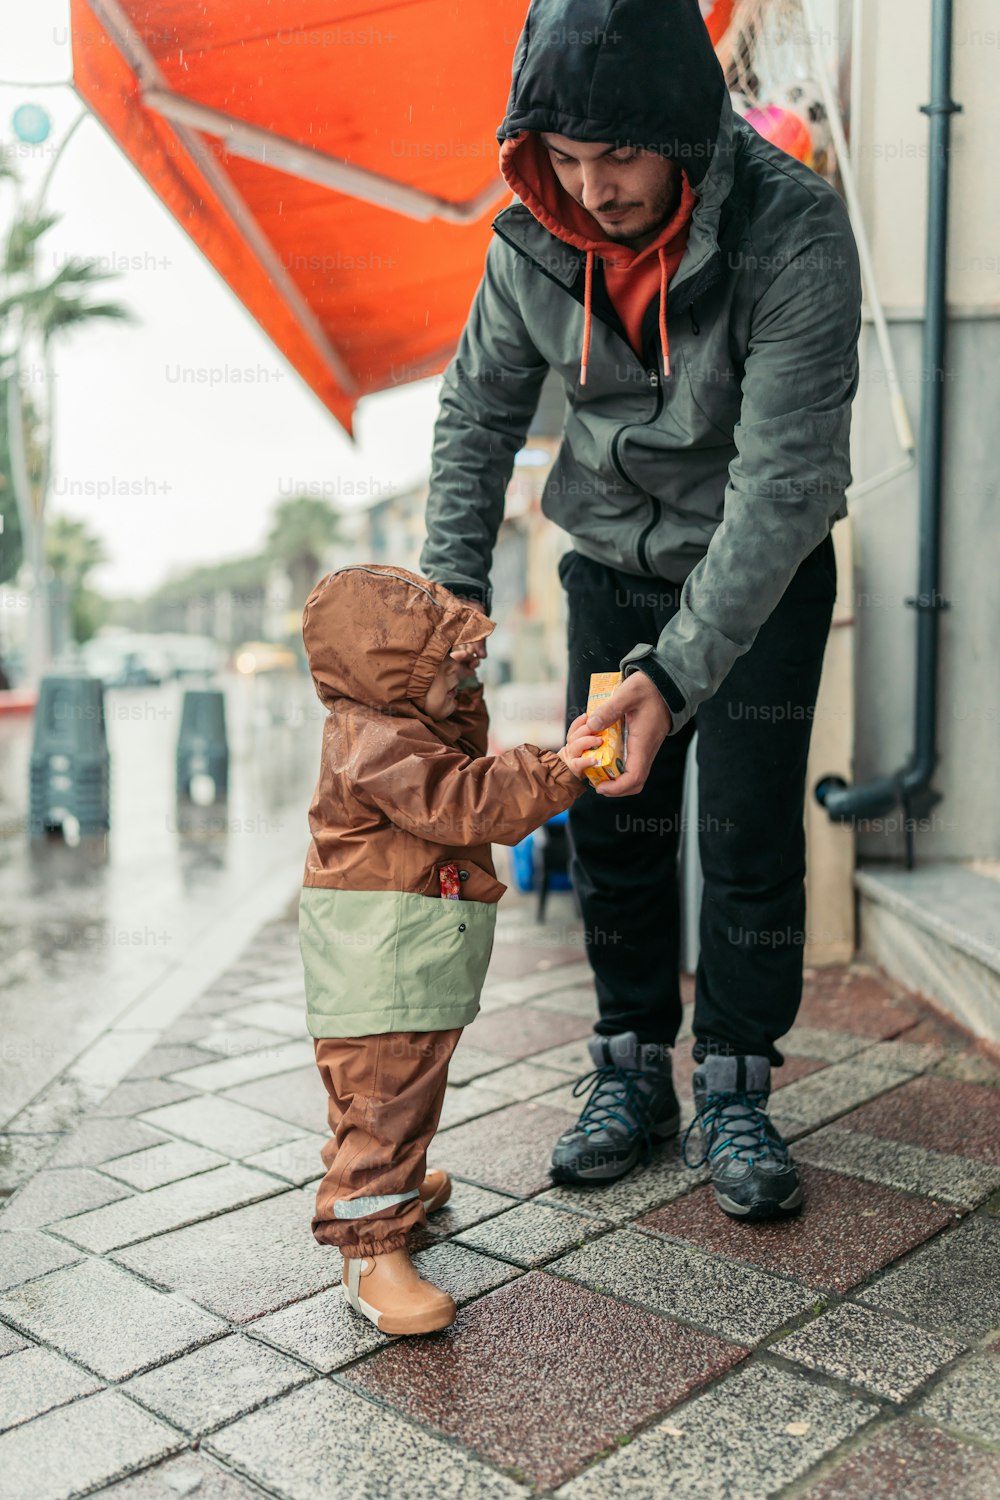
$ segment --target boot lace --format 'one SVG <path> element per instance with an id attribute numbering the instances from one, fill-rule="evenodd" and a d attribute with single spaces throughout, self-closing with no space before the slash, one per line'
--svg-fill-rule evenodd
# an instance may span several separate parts
<path id="1" fill-rule="evenodd" d="M 645 1163 L 651 1159 L 653 1143 L 650 1128 L 650 1110 L 651 1098 L 636 1086 L 644 1076 L 644 1070 L 607 1064 L 600 1066 L 577 1080 L 572 1092 L 574 1097 L 578 1097 L 591 1087 L 592 1092 L 579 1117 L 576 1128 L 587 1135 L 616 1123 L 628 1133 L 638 1129 L 642 1144 L 642 1158 Z"/>
<path id="2" fill-rule="evenodd" d="M 770 1133 L 768 1118 L 764 1110 L 769 1095 L 763 1091 L 733 1091 L 720 1093 L 707 1093 L 703 1107 L 687 1127 L 681 1142 L 682 1159 L 689 1168 L 698 1168 L 728 1152 L 735 1160 L 753 1163 L 775 1155 L 786 1162 L 789 1158 L 788 1148 Z M 696 1127 L 700 1127 L 703 1140 L 703 1155 L 696 1161 L 689 1160 L 688 1141 Z"/>

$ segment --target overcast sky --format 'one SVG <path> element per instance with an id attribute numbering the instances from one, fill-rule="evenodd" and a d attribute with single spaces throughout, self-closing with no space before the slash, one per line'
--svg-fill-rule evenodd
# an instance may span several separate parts
<path id="1" fill-rule="evenodd" d="M 101 325 L 69 336 L 56 352 L 57 431 L 51 512 L 83 517 L 103 537 L 112 561 L 93 576 L 96 586 L 113 595 L 145 592 L 174 570 L 255 551 L 267 535 L 269 510 L 299 482 L 332 486 L 341 496 L 352 482 L 378 494 L 413 483 L 427 471 L 439 382 L 429 381 L 361 402 L 356 418 L 356 446 L 293 371 L 94 118 L 88 117 L 74 134 L 55 170 L 46 202 L 64 217 L 44 240 L 43 270 L 70 255 L 92 257 L 123 273 L 108 294 L 128 304 L 140 321 L 136 326 Z M 10 118 L 20 103 L 41 103 L 55 121 L 49 144 L 17 157 L 26 187 L 39 184 L 52 152 L 83 107 L 70 87 L 32 88 L 15 85 L 71 78 L 68 0 L 0 0 L 0 148 L 9 153 L 15 140 Z M 178 377 L 183 366 L 223 366 L 254 372 L 249 383 L 190 384 Z M 0 217 L 8 224 L 13 198 L 0 193 Z"/>

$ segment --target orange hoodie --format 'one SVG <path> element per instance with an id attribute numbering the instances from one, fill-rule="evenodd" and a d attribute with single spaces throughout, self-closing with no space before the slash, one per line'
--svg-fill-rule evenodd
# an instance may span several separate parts
<path id="1" fill-rule="evenodd" d="M 511 188 L 540 223 L 559 239 L 586 252 L 583 341 L 579 384 L 586 385 L 590 335 L 594 255 L 601 255 L 607 292 L 626 330 L 633 350 L 642 358 L 641 329 L 646 310 L 654 297 L 659 294 L 659 330 L 664 378 L 670 375 L 669 350 L 666 322 L 667 287 L 684 254 L 692 211 L 697 200 L 686 174 L 682 172 L 682 197 L 676 212 L 651 243 L 640 251 L 602 238 L 598 222 L 565 191 L 554 172 L 547 152 L 537 132 L 524 131 L 503 141 L 500 152 L 500 171 Z"/>

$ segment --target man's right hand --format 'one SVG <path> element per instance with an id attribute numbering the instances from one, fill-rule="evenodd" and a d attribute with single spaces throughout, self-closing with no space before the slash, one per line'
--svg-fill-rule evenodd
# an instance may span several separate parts
<path id="1" fill-rule="evenodd" d="M 474 671 L 477 662 L 486 659 L 488 653 L 487 648 L 487 639 L 485 636 L 478 640 L 467 643 L 470 654 L 470 661 Z M 486 611 L 482 603 L 477 599 L 460 595 L 456 595 L 462 602 L 473 606 L 485 615 Z"/>

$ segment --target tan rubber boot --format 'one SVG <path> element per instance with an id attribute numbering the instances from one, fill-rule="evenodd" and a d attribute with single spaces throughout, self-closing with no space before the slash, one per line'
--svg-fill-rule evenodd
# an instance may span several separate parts
<path id="1" fill-rule="evenodd" d="M 417 1274 L 405 1247 L 382 1255 L 348 1259 L 344 1261 L 343 1283 L 349 1303 L 386 1335 L 424 1334 L 448 1327 L 455 1321 L 457 1309 L 451 1296 Z"/>
<path id="2" fill-rule="evenodd" d="M 452 1182 L 448 1174 L 441 1169 L 432 1169 L 427 1172 L 424 1180 L 419 1189 L 419 1195 L 426 1213 L 430 1213 L 444 1206 L 450 1198 L 452 1191 Z"/>

